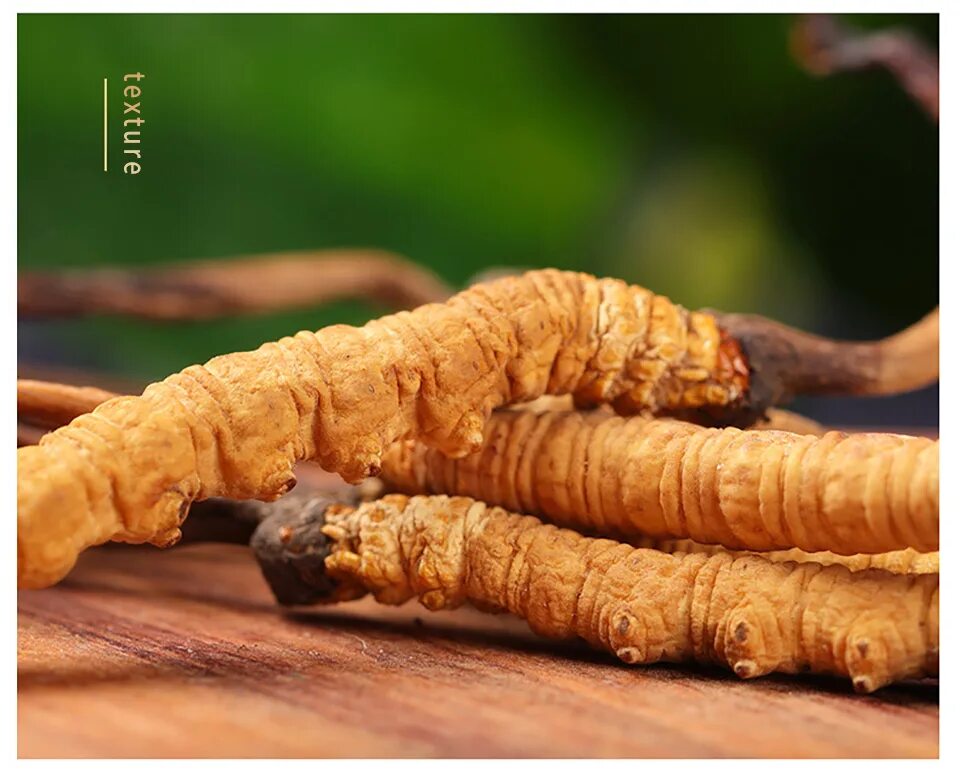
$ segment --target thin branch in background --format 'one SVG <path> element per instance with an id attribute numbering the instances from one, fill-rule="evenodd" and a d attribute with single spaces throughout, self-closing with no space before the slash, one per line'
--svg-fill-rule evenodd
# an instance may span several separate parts
<path id="1" fill-rule="evenodd" d="M 127 315 L 154 320 L 204 320 L 213 318 L 313 306 L 341 299 L 361 299 L 379 302 L 393 308 L 404 309 L 447 299 L 453 291 L 432 272 L 389 252 L 367 249 L 337 250 L 285 253 L 168 265 L 146 269 L 102 269 L 59 271 L 23 272 L 18 275 L 18 314 L 25 318 L 72 317 L 99 314 Z"/>
<path id="2" fill-rule="evenodd" d="M 33 380 L 17 380 L 17 411 L 18 419 L 24 419 L 34 426 L 50 429 L 67 424 L 79 415 L 90 412 L 100 404 L 114 397 L 117 394 L 95 387 L 83 387 Z"/>
<path id="3" fill-rule="evenodd" d="M 17 362 L 17 380 L 28 380 L 52 383 L 58 383 L 68 386 L 94 385 L 99 389 L 111 392 L 118 395 L 139 395 L 147 385 L 144 381 L 115 373 L 58 364 L 49 364 L 28 360 Z"/>
<path id="4" fill-rule="evenodd" d="M 878 67 L 885 68 L 895 76 L 902 86 L 929 114 L 935 121 L 939 121 L 939 56 L 908 30 L 892 29 L 869 33 L 856 31 L 846 26 L 830 15 L 810 14 L 799 18 L 792 31 L 791 44 L 795 57 L 811 74 L 822 75 Z"/>

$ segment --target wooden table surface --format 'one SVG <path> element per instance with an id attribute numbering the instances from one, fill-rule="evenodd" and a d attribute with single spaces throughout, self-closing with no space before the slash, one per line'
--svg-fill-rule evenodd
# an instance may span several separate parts
<path id="1" fill-rule="evenodd" d="M 535 637 L 520 620 L 466 610 L 432 615 L 413 603 L 395 610 L 366 600 L 331 608 L 283 610 L 275 605 L 247 549 L 235 546 L 192 545 L 163 552 L 143 547 L 106 547 L 88 552 L 67 580 L 55 588 L 19 594 L 18 659 L 18 749 L 21 757 L 336 757 L 525 757 L 638 756 L 675 757 L 933 757 L 938 755 L 938 683 L 907 684 L 867 696 L 855 696 L 841 680 L 783 677 L 743 682 L 725 673 L 697 667 L 629 667 L 576 643 L 554 643 Z"/>

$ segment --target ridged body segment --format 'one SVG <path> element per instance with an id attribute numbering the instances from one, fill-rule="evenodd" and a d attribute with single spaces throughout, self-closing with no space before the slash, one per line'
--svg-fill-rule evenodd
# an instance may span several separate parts
<path id="1" fill-rule="evenodd" d="M 938 674 L 938 575 L 907 576 L 872 570 L 854 573 L 841 566 L 772 562 L 760 557 L 697 553 L 674 555 L 578 534 L 463 497 L 393 495 L 355 508 L 329 509 L 324 531 L 334 544 L 325 564 L 330 574 L 344 585 L 340 600 L 372 593 L 381 603 L 400 604 L 416 596 L 429 609 L 453 608 L 468 602 L 484 610 L 511 612 L 525 618 L 535 632 L 553 638 L 579 637 L 629 663 L 694 661 L 728 666 L 744 679 L 775 672 L 811 672 L 851 677 L 858 691 L 871 691 L 895 680 Z"/>
<path id="2" fill-rule="evenodd" d="M 615 537 L 689 538 L 702 543 L 759 551 L 794 548 L 847 554 L 888 552 L 909 547 L 925 553 L 939 547 L 939 443 L 929 439 L 879 433 L 847 434 L 833 431 L 819 437 L 769 430 L 712 429 L 678 421 L 619 417 L 600 413 L 503 411 L 494 413 L 485 427 L 483 448 L 455 461 L 410 440 L 396 445 L 384 457 L 382 475 L 389 485 L 406 493 L 443 493 L 469 496 L 519 512 L 534 514 L 566 526 Z"/>
<path id="3" fill-rule="evenodd" d="M 399 438 L 417 438 L 451 456 L 462 456 L 480 447 L 484 422 L 496 406 L 534 399 L 545 393 L 574 393 L 582 404 L 610 402 L 623 412 L 736 404 L 747 389 L 743 370 L 710 315 L 689 312 L 646 290 L 578 273 L 544 270 L 473 287 L 447 301 L 377 319 L 360 328 L 338 325 L 265 344 L 255 351 L 220 356 L 147 387 L 142 396 L 113 399 L 43 438 L 40 445 L 18 449 L 18 583 L 37 588 L 56 582 L 72 567 L 80 550 L 111 539 L 165 545 L 176 541 L 190 501 L 213 496 L 273 500 L 293 486 L 293 461 L 313 458 L 351 482 L 378 472 L 382 450 Z"/>

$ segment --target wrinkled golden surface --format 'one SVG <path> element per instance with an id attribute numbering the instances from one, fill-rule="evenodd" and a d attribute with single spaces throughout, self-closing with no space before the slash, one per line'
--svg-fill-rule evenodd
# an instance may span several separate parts
<path id="1" fill-rule="evenodd" d="M 691 553 L 671 554 L 581 535 L 463 497 L 393 495 L 357 507 L 329 509 L 324 533 L 334 542 L 326 562 L 327 572 L 342 583 L 337 599 L 351 599 L 371 592 L 379 602 L 398 605 L 415 596 L 427 609 L 453 608 L 468 602 L 484 610 L 509 611 L 526 619 L 535 632 L 552 638 L 580 637 L 630 663 L 697 661 L 727 666 L 743 679 L 775 672 L 809 672 L 849 676 L 858 691 L 869 692 L 898 679 L 938 675 L 939 575 L 899 575 L 877 570 L 853 572 L 842 566 L 770 561 L 754 555 Z"/>
<path id="2" fill-rule="evenodd" d="M 834 431 L 819 437 L 769 430 L 712 429 L 678 421 L 619 417 L 601 413 L 496 411 L 485 426 L 483 447 L 458 461 L 449 459 L 415 441 L 398 442 L 384 457 L 382 475 L 389 485 L 406 493 L 440 493 L 469 496 L 516 511 L 539 515 L 566 526 L 610 536 L 694 539 L 698 542 L 759 551 L 794 548 L 847 554 L 888 552 L 909 547 L 925 553 L 939 548 L 939 443 L 930 439 L 878 433 L 846 434 Z"/>
<path id="3" fill-rule="evenodd" d="M 581 405 L 607 401 L 622 410 L 690 408 L 738 402 L 746 389 L 742 373 L 732 373 L 723 338 L 711 316 L 687 311 L 644 289 L 579 273 L 543 270 L 478 285 L 448 300 L 375 320 L 360 328 L 338 325 L 265 344 L 255 351 L 223 355 L 149 386 L 140 397 L 115 398 L 43 438 L 39 445 L 18 449 L 18 584 L 27 587 L 45 587 L 66 575 L 83 548 L 111 540 L 169 545 L 179 539 L 179 527 L 192 500 L 214 496 L 274 500 L 293 486 L 293 462 L 311 458 L 352 482 L 377 473 L 384 448 L 398 439 L 417 438 L 451 456 L 462 456 L 481 447 L 483 423 L 496 406 L 531 400 L 545 393 L 573 393 Z"/>

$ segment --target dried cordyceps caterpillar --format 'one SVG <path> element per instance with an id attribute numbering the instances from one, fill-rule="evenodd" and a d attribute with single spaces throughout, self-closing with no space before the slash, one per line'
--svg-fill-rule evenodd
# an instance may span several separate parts
<path id="1" fill-rule="evenodd" d="M 294 486 L 293 461 L 311 458 L 352 482 L 378 472 L 382 449 L 399 438 L 419 437 L 455 456 L 479 447 L 484 419 L 495 406 L 533 399 L 546 392 L 575 392 L 585 401 L 616 401 L 623 409 L 738 405 L 744 397 L 748 380 L 735 343 L 724 338 L 711 315 L 689 312 L 645 290 L 580 274 L 547 270 L 477 286 L 445 302 L 375 320 L 360 329 L 342 325 L 289 337 L 250 352 L 221 356 L 148 387 L 140 398 L 115 398 L 45 437 L 39 445 L 18 449 L 18 583 L 27 587 L 47 586 L 63 577 L 83 548 L 112 539 L 168 545 L 178 540 L 180 524 L 192 500 L 215 496 L 274 499 Z"/>
<path id="2" fill-rule="evenodd" d="M 939 549 L 939 442 L 893 434 L 831 432 L 822 437 L 767 431 L 706 428 L 673 420 L 651 420 L 590 413 L 505 411 L 494 413 L 485 427 L 483 448 L 469 456 L 453 461 L 413 441 L 397 443 L 384 457 L 381 477 L 391 486 L 407 493 L 442 493 L 474 497 L 515 511 L 540 515 L 554 522 L 606 535 L 691 538 L 699 542 L 760 551 L 792 548 L 843 554 L 878 553 L 911 547 L 924 552 Z"/>
<path id="3" fill-rule="evenodd" d="M 44 437 L 39 445 L 18 449 L 18 583 L 37 588 L 57 582 L 70 569 L 83 548 L 110 540 L 172 544 L 191 501 L 216 496 L 273 500 L 294 486 L 293 461 L 312 458 L 350 482 L 378 472 L 383 449 L 400 438 L 418 438 L 455 458 L 481 448 L 484 421 L 496 406 L 528 401 L 546 393 L 572 393 L 580 405 L 611 404 L 620 412 L 706 410 L 742 420 L 754 419 L 774 397 L 788 394 L 795 384 L 813 385 L 800 353 L 810 352 L 819 368 L 833 362 L 835 371 L 821 375 L 816 389 L 876 390 L 880 384 L 905 385 L 899 378 L 884 384 L 889 364 L 875 373 L 876 361 L 909 353 L 918 361 L 929 360 L 930 338 L 906 333 L 872 346 L 830 344 L 779 326 L 764 332 L 755 318 L 731 321 L 747 333 L 739 340 L 724 332 L 715 315 L 688 311 L 647 290 L 578 273 L 542 270 L 473 287 L 446 301 L 374 320 L 361 328 L 338 325 L 265 344 L 256 351 L 220 356 L 149 386 L 139 398 L 116 398 Z M 875 358 L 839 358 L 845 345 Z M 860 384 L 850 370 L 865 366 Z"/>
<path id="4" fill-rule="evenodd" d="M 254 553 L 279 602 L 286 605 L 314 603 L 320 590 L 327 590 L 331 584 L 322 571 L 324 515 L 328 506 L 334 503 L 355 505 L 379 497 L 379 493 L 365 493 L 359 488 L 345 486 L 338 491 L 329 490 L 292 493 L 275 502 L 267 503 L 213 499 L 195 504 L 191 509 L 190 519 L 184 526 L 183 542 L 209 541 L 251 544 Z M 939 572 L 939 552 L 923 553 L 907 550 L 871 555 L 839 555 L 828 552 L 808 553 L 796 549 L 763 553 L 758 555 L 773 562 L 816 563 L 823 565 L 842 565 L 853 571 L 877 569 L 899 574 L 926 574 Z M 727 554 L 733 556 L 756 553 L 731 551 L 719 546 L 700 544 L 689 539 L 659 539 L 641 538 L 630 541 L 631 545 L 671 553 Z"/>
<path id="5" fill-rule="evenodd" d="M 184 541 L 191 540 L 223 541 L 238 533 L 237 524 L 258 524 L 269 519 L 274 527 L 259 532 L 259 540 L 254 543 L 254 550 L 267 575 L 273 577 L 278 573 L 292 574 L 300 579 L 301 583 L 271 584 L 282 602 L 289 603 L 283 590 L 295 590 L 298 598 L 310 593 L 301 589 L 304 570 L 302 559 L 290 543 L 271 543 L 270 538 L 279 532 L 290 533 L 298 531 L 307 547 L 317 540 L 316 525 L 331 502 L 354 504 L 380 497 L 382 488 L 372 488 L 368 493 L 345 487 L 339 491 L 328 490 L 289 494 L 275 503 L 213 499 L 196 504 L 191 508 L 191 519 L 184 527 Z M 637 548 L 647 548 L 669 553 L 685 553 L 698 552 L 710 555 L 724 553 L 732 556 L 755 555 L 774 562 L 815 563 L 823 565 L 842 565 L 852 571 L 875 569 L 900 574 L 922 574 L 939 573 L 939 552 L 923 553 L 908 549 L 877 554 L 840 555 L 827 551 L 810 553 L 795 548 L 761 553 L 731 550 L 717 545 L 702 544 L 688 539 L 654 539 L 636 536 L 628 542 Z M 288 553 L 286 569 L 267 568 L 266 558 L 274 557 L 281 550 Z M 287 525 L 287 531 L 278 530 Z"/>
<path id="6" fill-rule="evenodd" d="M 311 603 L 316 599 L 318 585 L 325 590 L 330 585 L 322 572 L 323 552 L 314 553 L 324 545 L 321 530 L 327 507 L 334 503 L 355 505 L 363 500 L 373 500 L 381 495 L 377 492 L 366 493 L 360 488 L 345 485 L 337 489 L 290 493 L 276 502 L 236 501 L 216 498 L 193 504 L 189 520 L 184 524 L 181 544 L 204 542 L 246 544 L 252 542 L 253 551 L 279 602 L 286 605 Z M 710 555 L 727 554 L 731 556 L 754 555 L 774 562 L 817 563 L 821 565 L 842 565 L 852 571 L 881 570 L 898 574 L 939 574 L 939 552 L 920 553 L 910 549 L 878 554 L 839 555 L 829 552 L 808 553 L 795 549 L 758 553 L 728 550 L 717 545 L 700 544 L 689 539 L 662 539 L 636 538 L 628 542 L 634 546 L 674 554 L 695 552 Z M 263 530 L 256 529 L 266 522 Z"/>
<path id="7" fill-rule="evenodd" d="M 937 575 L 897 575 L 878 570 L 854 573 L 841 566 L 771 562 L 761 557 L 697 553 L 674 555 L 578 534 L 466 498 L 439 496 L 409 498 L 397 495 L 353 507 L 331 506 L 316 523 L 292 526 L 265 521 L 256 532 L 276 531 L 268 540 L 277 546 L 295 545 L 299 556 L 309 553 L 311 570 L 301 584 L 308 593 L 291 602 L 337 602 L 372 594 L 379 602 L 398 605 L 414 597 L 431 610 L 457 607 L 468 602 L 487 611 L 508 611 L 525 618 L 536 633 L 553 638 L 579 637 L 631 664 L 692 661 L 729 666 L 743 679 L 775 672 L 811 672 L 851 677 L 856 691 L 869 692 L 896 680 L 938 675 L 939 580 Z"/>

